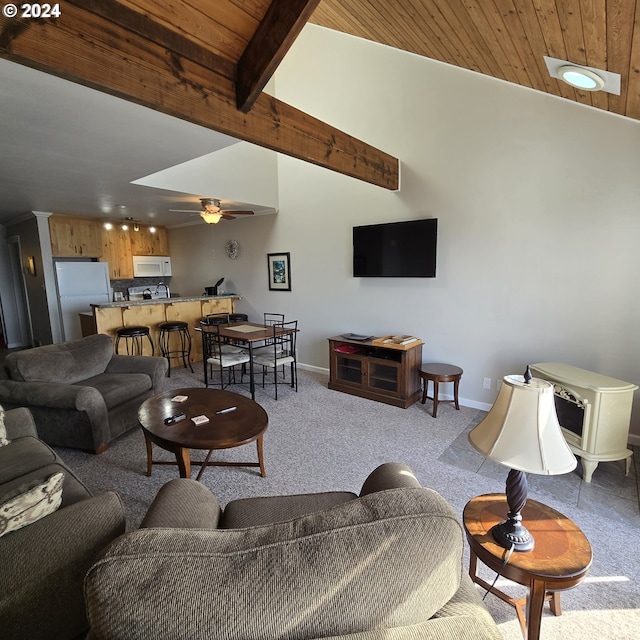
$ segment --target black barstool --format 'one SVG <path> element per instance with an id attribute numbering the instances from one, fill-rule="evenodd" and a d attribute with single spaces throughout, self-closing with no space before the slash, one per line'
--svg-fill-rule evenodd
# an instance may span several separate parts
<path id="1" fill-rule="evenodd" d="M 159 333 L 159 343 L 161 352 L 163 357 L 167 358 L 169 365 L 167 375 L 170 376 L 171 372 L 171 358 L 182 358 L 183 364 L 185 368 L 189 367 L 192 373 L 193 369 L 190 362 L 191 340 L 187 323 L 182 321 L 169 321 L 158 324 Z M 179 348 L 171 350 L 171 334 L 177 334 L 179 341 Z"/>
<path id="2" fill-rule="evenodd" d="M 248 316 L 247 314 L 239 313 L 234 313 L 229 315 L 229 322 L 247 322 L 248 320 Z"/>
<path id="3" fill-rule="evenodd" d="M 125 341 L 127 355 L 143 355 L 143 338 L 146 336 L 151 346 L 151 351 L 153 356 L 155 351 L 153 342 L 150 335 L 150 328 L 146 326 L 127 326 L 116 329 L 115 353 L 119 354 L 119 343 L 122 337 Z"/>

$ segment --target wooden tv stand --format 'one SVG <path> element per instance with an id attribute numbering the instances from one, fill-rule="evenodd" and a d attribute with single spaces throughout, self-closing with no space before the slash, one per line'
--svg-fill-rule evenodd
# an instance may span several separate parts
<path id="1" fill-rule="evenodd" d="M 329 338 L 330 358 L 330 377 L 328 388 L 403 408 L 409 407 L 421 397 L 421 382 L 418 371 L 422 360 L 422 340 L 400 347 L 393 347 L 375 344 L 373 340 L 357 341 L 338 336 Z"/>

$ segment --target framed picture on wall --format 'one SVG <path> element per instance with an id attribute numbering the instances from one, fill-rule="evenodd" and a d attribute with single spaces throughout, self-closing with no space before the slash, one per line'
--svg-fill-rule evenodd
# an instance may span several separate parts
<path id="1" fill-rule="evenodd" d="M 272 253 L 268 254 L 268 264 L 269 286 L 269 290 L 274 290 L 291 291 L 290 262 L 290 253 Z"/>

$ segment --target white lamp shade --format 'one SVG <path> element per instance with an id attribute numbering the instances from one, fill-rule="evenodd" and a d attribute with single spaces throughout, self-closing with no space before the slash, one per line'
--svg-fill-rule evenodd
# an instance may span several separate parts
<path id="1" fill-rule="evenodd" d="M 564 439 L 556 414 L 553 387 L 551 383 L 533 377 L 527 385 L 522 376 L 505 376 L 497 398 L 489 413 L 469 434 L 469 440 L 476 449 L 490 459 L 511 468 L 529 473 L 548 475 L 556 475 L 570 472 L 576 467 L 577 461 Z"/>

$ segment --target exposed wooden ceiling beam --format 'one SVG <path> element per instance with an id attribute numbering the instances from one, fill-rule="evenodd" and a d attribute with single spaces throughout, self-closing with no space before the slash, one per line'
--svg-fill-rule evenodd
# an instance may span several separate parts
<path id="1" fill-rule="evenodd" d="M 251 108 L 289 49 L 321 0 L 273 0 L 265 16 L 245 50 L 238 63 L 236 83 L 237 107 L 246 114 Z"/>
<path id="2" fill-rule="evenodd" d="M 232 61 L 227 60 L 213 52 L 207 50 L 177 32 L 172 30 L 125 6 L 114 0 L 67 0 L 67 4 L 72 4 L 80 8 L 93 13 L 111 22 L 137 34 L 165 48 L 202 65 L 230 79 L 235 78 L 236 68 Z"/>
<path id="3" fill-rule="evenodd" d="M 98 15 L 66 3 L 63 19 L 34 21 L 0 18 L 0 56 L 47 72 L 214 130 L 391 190 L 399 189 L 399 163 L 396 158 L 321 121 L 263 93 L 249 114 L 243 114 L 236 107 L 236 93 L 233 81 L 190 59 L 167 49 Z"/>

